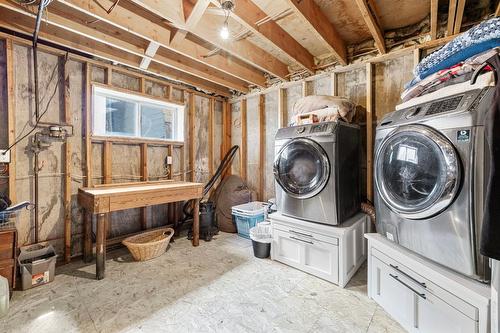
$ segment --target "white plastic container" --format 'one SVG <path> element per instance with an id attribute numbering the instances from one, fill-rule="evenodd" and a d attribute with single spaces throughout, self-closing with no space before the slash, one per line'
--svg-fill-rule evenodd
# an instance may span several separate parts
<path id="1" fill-rule="evenodd" d="M 5 316 L 8 314 L 9 306 L 9 297 L 10 299 L 9 285 L 8 281 L 5 277 L 1 276 L 0 277 L 0 318 Z"/>

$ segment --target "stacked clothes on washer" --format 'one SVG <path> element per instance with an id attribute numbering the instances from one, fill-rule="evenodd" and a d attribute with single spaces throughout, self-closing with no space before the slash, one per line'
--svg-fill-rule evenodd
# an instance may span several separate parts
<path id="1" fill-rule="evenodd" d="M 493 18 L 477 25 L 472 28 L 451 41 L 438 50 L 423 59 L 415 68 L 413 80 L 406 85 L 406 90 L 401 94 L 401 99 L 405 102 L 415 97 L 421 96 L 437 90 L 449 85 L 463 82 L 470 79 L 474 70 L 480 67 L 488 59 L 500 51 L 500 18 Z M 492 70 L 488 65 L 484 70 Z"/>

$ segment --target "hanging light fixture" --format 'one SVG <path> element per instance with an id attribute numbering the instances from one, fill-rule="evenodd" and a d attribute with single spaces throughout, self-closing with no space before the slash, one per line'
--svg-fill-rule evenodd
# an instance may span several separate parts
<path id="1" fill-rule="evenodd" d="M 223 25 L 220 31 L 220 35 L 222 39 L 226 40 L 230 38 L 230 33 L 228 25 L 228 21 L 229 17 L 233 11 L 235 6 L 234 0 L 220 0 L 220 4 L 223 11 L 224 11 L 224 15 L 225 17 Z"/>

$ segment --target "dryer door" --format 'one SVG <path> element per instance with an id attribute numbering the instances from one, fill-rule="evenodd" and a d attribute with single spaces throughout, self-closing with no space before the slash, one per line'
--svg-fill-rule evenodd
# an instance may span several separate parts
<path id="1" fill-rule="evenodd" d="M 312 140 L 305 138 L 297 138 L 291 140 L 285 144 L 276 156 L 273 168 L 276 181 L 287 194 L 295 198 L 302 199 L 310 198 L 321 192 L 326 185 L 328 181 L 330 173 L 330 165 L 328 157 L 325 151 L 319 144 Z"/>
<path id="2" fill-rule="evenodd" d="M 395 212 L 406 218 L 415 219 L 423 219 L 439 213 L 448 207 L 455 198 L 460 184 L 461 174 L 459 158 L 453 146 L 448 139 L 433 129 L 422 125 L 407 125 L 399 128 L 389 135 L 384 141 L 377 152 L 375 167 L 376 167 L 375 180 L 378 192 L 385 203 Z"/>

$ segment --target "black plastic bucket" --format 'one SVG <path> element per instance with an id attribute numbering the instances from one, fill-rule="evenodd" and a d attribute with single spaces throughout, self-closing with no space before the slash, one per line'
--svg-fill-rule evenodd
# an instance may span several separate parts
<path id="1" fill-rule="evenodd" d="M 266 243 L 258 242 L 254 240 L 252 240 L 252 244 L 255 257 L 263 259 L 268 258 L 270 255 L 271 243 Z"/>

